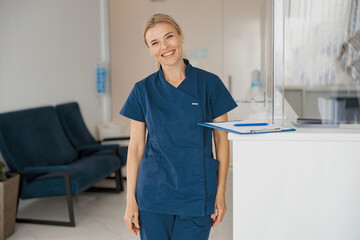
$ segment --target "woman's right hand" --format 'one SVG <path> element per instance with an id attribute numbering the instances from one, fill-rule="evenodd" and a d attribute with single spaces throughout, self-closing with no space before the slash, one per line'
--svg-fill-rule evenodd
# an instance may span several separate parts
<path id="1" fill-rule="evenodd" d="M 124 220 L 129 230 L 136 235 L 137 235 L 138 232 L 140 232 L 139 218 L 139 212 L 138 205 L 136 201 L 137 200 L 128 200 L 127 202 L 125 214 L 124 216 Z"/>

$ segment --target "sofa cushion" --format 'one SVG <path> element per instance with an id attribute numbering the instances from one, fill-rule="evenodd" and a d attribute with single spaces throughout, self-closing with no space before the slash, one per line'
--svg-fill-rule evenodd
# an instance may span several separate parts
<path id="1" fill-rule="evenodd" d="M 16 171 L 20 171 L 27 167 L 38 166 L 61 165 L 67 164 L 76 159 L 76 153 L 66 136 L 63 130 L 56 111 L 54 107 L 48 106 L 0 114 L 0 149 L 5 159 L 11 170 Z"/>
<path id="2" fill-rule="evenodd" d="M 97 155 L 99 156 L 92 156 L 83 158 L 75 161 L 69 164 L 69 169 L 72 193 L 74 195 L 88 188 L 95 183 L 99 181 L 120 168 L 119 158 L 114 155 L 107 155 L 103 156 Z M 24 184 L 21 198 L 28 198 L 45 197 L 63 195 L 67 193 L 65 191 L 64 172 L 53 172 L 42 175 L 30 182 Z"/>

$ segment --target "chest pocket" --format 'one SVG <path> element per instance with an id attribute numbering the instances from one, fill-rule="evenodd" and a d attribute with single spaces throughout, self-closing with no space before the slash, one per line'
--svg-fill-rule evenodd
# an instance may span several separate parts
<path id="1" fill-rule="evenodd" d="M 199 144 L 201 140 L 201 128 L 196 124 L 202 121 L 202 112 L 200 103 L 189 98 L 187 99 L 177 100 L 170 102 L 162 103 L 160 107 L 158 107 L 152 111 L 152 125 L 148 130 L 153 132 L 150 134 L 157 135 L 157 140 L 161 145 L 164 144 L 168 146 L 187 148 L 194 147 L 194 145 Z"/>

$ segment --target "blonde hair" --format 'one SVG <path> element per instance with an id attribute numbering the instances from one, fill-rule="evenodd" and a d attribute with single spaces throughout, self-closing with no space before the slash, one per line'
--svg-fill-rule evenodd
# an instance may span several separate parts
<path id="1" fill-rule="evenodd" d="M 168 23 L 172 25 L 176 30 L 178 34 L 183 35 L 182 31 L 179 25 L 171 16 L 164 14 L 155 14 L 149 18 L 146 22 L 143 33 L 143 38 L 145 43 L 147 47 L 149 47 L 147 42 L 146 39 L 146 34 L 148 30 L 156 25 L 156 24 L 161 23 Z"/>

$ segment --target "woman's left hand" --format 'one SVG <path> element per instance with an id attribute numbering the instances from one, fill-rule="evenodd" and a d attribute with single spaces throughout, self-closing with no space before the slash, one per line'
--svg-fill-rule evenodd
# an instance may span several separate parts
<path id="1" fill-rule="evenodd" d="M 216 197 L 215 203 L 215 207 L 214 214 L 210 215 L 213 220 L 212 227 L 214 227 L 223 220 L 224 217 L 227 210 L 226 206 L 225 193 L 218 193 Z"/>

